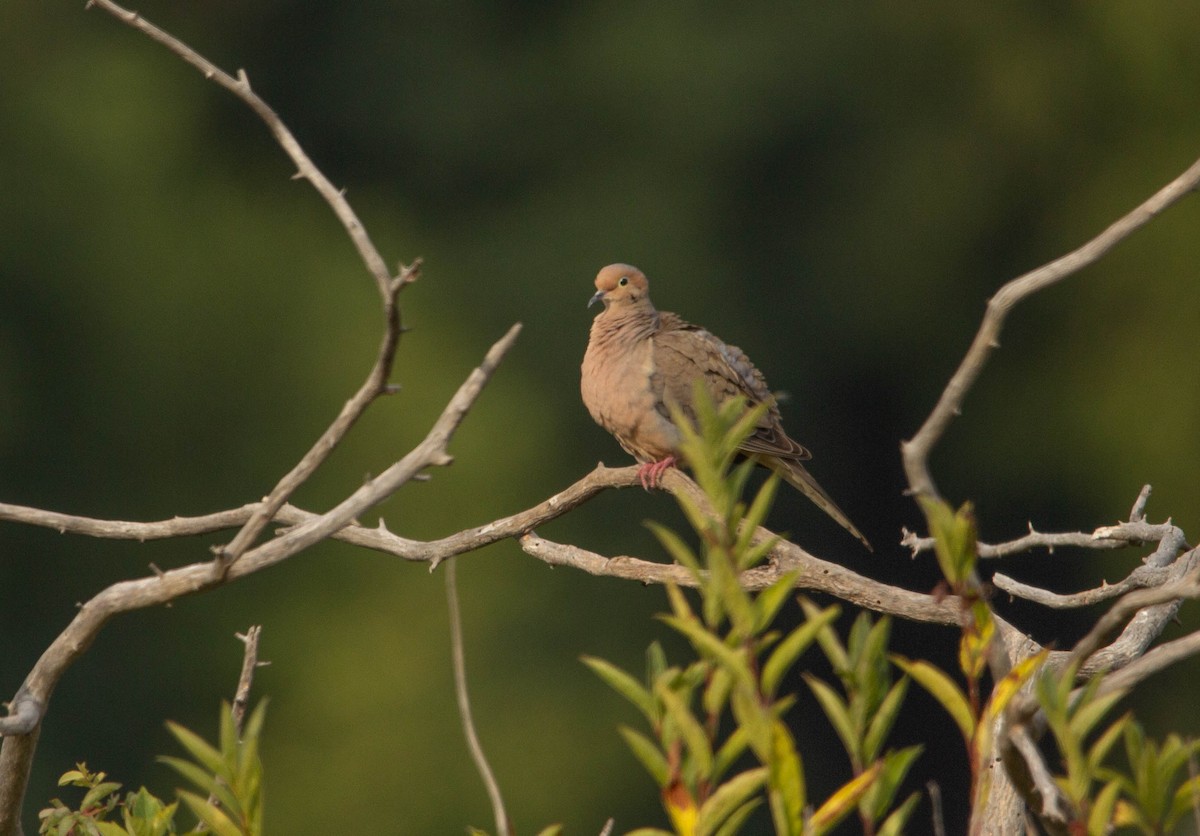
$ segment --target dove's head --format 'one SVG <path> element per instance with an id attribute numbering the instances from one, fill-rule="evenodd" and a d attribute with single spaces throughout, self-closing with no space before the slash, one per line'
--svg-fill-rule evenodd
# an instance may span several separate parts
<path id="1" fill-rule="evenodd" d="M 595 280 L 597 291 L 591 298 L 588 305 L 601 301 L 607 309 L 614 305 L 621 306 L 632 306 L 642 304 L 649 306 L 648 281 L 640 269 L 627 264 L 617 263 L 606 266 L 599 271 Z"/>

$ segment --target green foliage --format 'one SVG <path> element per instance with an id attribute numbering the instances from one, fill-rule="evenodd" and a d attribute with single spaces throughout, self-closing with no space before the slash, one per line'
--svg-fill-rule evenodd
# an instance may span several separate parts
<path id="1" fill-rule="evenodd" d="M 1077 666 L 1059 672 L 1043 670 L 1050 651 L 1046 650 L 1018 662 L 994 685 L 987 700 L 980 705 L 980 689 L 995 633 L 995 620 L 982 596 L 975 572 L 977 553 L 974 517 L 969 503 L 955 512 L 943 501 L 922 497 L 921 504 L 935 542 L 935 552 L 949 588 L 962 599 L 966 615 L 959 650 L 959 666 L 968 686 L 964 692 L 949 675 L 925 661 L 892 657 L 896 664 L 930 693 L 950 714 L 967 744 L 972 770 L 974 808 L 986 803 L 991 773 L 983 759 L 993 755 L 995 728 L 1014 696 L 1035 679 L 1036 699 L 1058 750 L 1063 772 L 1054 778 L 1066 810 L 1068 832 L 1101 836 L 1119 828 L 1133 828 L 1145 834 L 1171 833 L 1184 815 L 1200 809 L 1200 778 L 1193 763 L 1200 741 L 1186 742 L 1172 733 L 1160 744 L 1146 740 L 1140 725 L 1128 714 L 1101 728 L 1101 723 L 1126 692 L 1102 689 L 1104 674 L 1094 675 L 1079 689 Z M 845 742 L 859 731 L 850 724 L 850 714 L 839 703 L 826 711 Z M 1126 762 L 1124 770 L 1107 763 L 1117 741 L 1123 740 Z M 1191 778 L 1183 775 L 1184 766 L 1191 766 Z M 848 658 L 843 650 L 829 658 Z M 822 700 L 823 706 L 834 701 L 828 694 Z"/>
<path id="2" fill-rule="evenodd" d="M 180 789 L 177 794 L 199 819 L 199 825 L 187 831 L 177 831 L 175 818 L 178 802 L 166 804 L 143 787 L 120 800 L 117 792 L 122 784 L 106 781 L 105 772 L 92 773 L 83 762 L 61 776 L 58 785 L 80 787 L 87 790 L 75 810 L 56 797 L 39 815 L 41 822 L 39 833 L 49 836 L 169 836 L 211 833 L 221 836 L 262 836 L 262 767 L 257 753 L 267 704 L 263 700 L 250 715 L 239 741 L 228 704 L 222 705 L 219 749 L 178 724 L 168 723 L 168 728 L 193 759 L 161 758 L 206 794 L 208 798 Z M 108 820 L 119 809 L 121 822 Z M 214 798 L 222 807 L 216 806 L 207 799 Z"/>
<path id="3" fill-rule="evenodd" d="M 771 537 L 755 542 L 755 531 L 767 515 L 777 482 L 773 475 L 749 504 L 741 499 L 753 463 L 735 464 L 738 446 L 761 414 L 734 400 L 716 408 L 699 391 L 696 398 L 697 426 L 675 414 L 684 435 L 682 451 L 704 493 L 705 503 L 681 496 L 679 502 L 700 542 L 698 552 L 672 531 L 650 524 L 667 552 L 691 573 L 700 592 L 697 606 L 676 586 L 666 588 L 671 611 L 659 618 L 689 642 L 697 658 L 686 665 L 669 665 L 660 644 L 650 645 L 644 679 L 640 680 L 601 659 L 584 658 L 586 665 L 639 710 L 649 726 L 649 735 L 625 726 L 619 730 L 634 755 L 658 785 L 664 807 L 675 833 L 733 836 L 764 801 L 777 834 L 818 834 L 827 832 L 856 810 L 870 829 L 887 817 L 884 832 L 899 833 L 916 799 L 890 810 L 897 788 L 919 750 L 915 747 L 896 753 L 884 751 L 884 743 L 904 698 L 905 682 L 891 683 L 886 654 L 888 622 L 857 621 L 847 649 L 842 647 L 831 625 L 840 612 L 837 607 L 822 609 L 803 601 L 805 621 L 784 636 L 772 625 L 792 595 L 796 575 L 787 575 L 756 594 L 745 590 L 739 575 L 760 562 L 776 541 Z M 815 642 L 820 642 L 837 668 L 847 698 L 811 677 L 809 684 L 839 729 L 851 755 L 854 777 L 817 805 L 808 798 L 802 756 L 783 717 L 796 700 L 780 688 L 799 658 Z M 636 834 L 658 834 L 666 831 L 643 829 Z"/>
<path id="4" fill-rule="evenodd" d="M 1180 821 L 1200 804 L 1200 778 L 1195 775 L 1194 757 L 1200 749 L 1200 741 L 1186 741 L 1172 733 L 1160 744 L 1147 740 L 1140 725 L 1127 713 L 1101 729 L 1101 722 L 1126 694 L 1120 690 L 1103 691 L 1103 674 L 1092 677 L 1082 688 L 1075 688 L 1077 669 L 1071 668 L 1059 673 L 1045 673 L 1037 682 L 1037 698 L 1058 750 L 1063 771 L 1055 780 L 1070 809 L 1071 826 L 1092 836 L 1109 833 L 1115 828 L 1131 828 L 1143 834 L 1164 834 L 1174 832 Z M 1119 742 L 1124 743 L 1125 768 L 1118 768 L 1110 762 Z"/>
<path id="5" fill-rule="evenodd" d="M 899 751 L 884 751 L 883 746 L 897 718 L 908 687 L 908 677 L 893 682 L 887 652 L 891 622 L 887 617 L 873 623 L 869 614 L 862 611 L 853 624 L 847 645 L 843 646 L 834 630 L 825 624 L 819 631 L 819 642 L 842 684 L 844 696 L 828 684 L 806 673 L 804 677 L 841 740 L 856 775 L 862 775 L 877 767 L 879 773 L 858 806 L 865 833 L 874 833 L 878 825 L 888 817 L 887 827 L 894 832 L 901 832 L 919 797 L 915 792 L 893 813 L 892 806 L 897 792 L 909 769 L 922 750 L 922 746 L 911 746 Z M 810 602 L 801 600 L 807 616 L 812 619 L 821 612 Z"/>

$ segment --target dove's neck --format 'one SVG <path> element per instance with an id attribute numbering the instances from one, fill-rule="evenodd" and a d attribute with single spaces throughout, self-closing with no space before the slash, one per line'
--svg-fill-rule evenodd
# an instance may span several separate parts
<path id="1" fill-rule="evenodd" d="M 592 340 L 600 344 L 611 343 L 624 343 L 635 342 L 647 339 L 654 335 L 659 329 L 659 313 L 649 304 L 630 307 L 605 309 L 594 321 L 592 328 Z"/>

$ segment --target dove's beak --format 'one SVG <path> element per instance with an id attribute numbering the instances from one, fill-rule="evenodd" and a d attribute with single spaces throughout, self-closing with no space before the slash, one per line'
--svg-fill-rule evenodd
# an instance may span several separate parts
<path id="1" fill-rule="evenodd" d="M 598 302 L 602 302 L 604 300 L 605 292 L 601 290 L 596 292 L 590 299 L 587 306 L 590 308 L 594 303 Z"/>

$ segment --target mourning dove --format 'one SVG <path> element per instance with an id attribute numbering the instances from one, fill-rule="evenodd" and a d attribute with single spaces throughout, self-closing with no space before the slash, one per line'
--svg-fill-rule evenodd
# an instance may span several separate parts
<path id="1" fill-rule="evenodd" d="M 649 298 L 647 277 L 637 268 L 618 263 L 604 267 L 595 278 L 596 291 L 588 305 L 601 301 L 605 308 L 594 320 L 582 366 L 581 391 L 583 401 L 596 422 L 614 436 L 621 446 L 640 463 L 639 476 L 645 488 L 656 484 L 665 470 L 678 463 L 681 435 L 669 412 L 672 404 L 694 421 L 693 401 L 695 381 L 701 380 L 717 405 L 740 394 L 751 406 L 764 403 L 767 407 L 756 429 L 740 447 L 745 456 L 778 473 L 871 550 L 869 542 L 800 462 L 811 458 L 810 452 L 785 433 L 776 401 L 761 373 L 738 347 L 726 344 L 706 330 L 686 322 L 673 313 L 658 311 Z"/>

